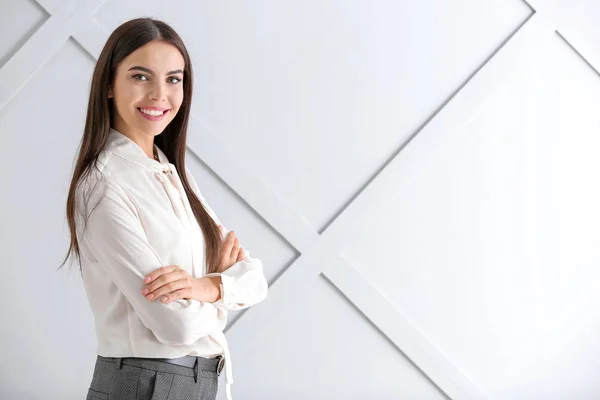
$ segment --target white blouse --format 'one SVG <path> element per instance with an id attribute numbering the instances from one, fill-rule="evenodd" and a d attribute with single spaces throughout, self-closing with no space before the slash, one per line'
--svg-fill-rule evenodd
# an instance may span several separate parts
<path id="1" fill-rule="evenodd" d="M 97 354 L 108 357 L 175 358 L 190 355 L 211 358 L 223 355 L 227 398 L 231 399 L 232 370 L 229 349 L 223 330 L 226 325 L 228 310 L 245 309 L 267 298 L 268 287 L 260 259 L 250 257 L 250 253 L 245 249 L 245 258 L 223 272 L 207 275 L 204 259 L 204 238 L 200 227 L 196 220 L 176 169 L 157 146 L 160 162 L 149 158 L 135 142 L 115 129 L 111 129 L 108 140 L 98 159 L 98 171 L 92 166 L 92 173 L 82 180 L 76 192 L 76 228 L 80 249 L 82 274 L 87 297 L 94 316 L 98 344 Z M 143 279 L 152 271 L 167 265 L 176 265 L 185 270 L 193 277 L 221 275 L 221 298 L 214 303 L 183 299 L 163 303 L 158 299 L 148 300 L 140 293 L 144 285 Z M 186 168 L 187 178 L 195 193 L 218 224 L 222 224 L 204 199 L 190 171 Z M 84 231 L 82 224 L 82 212 L 89 217 Z M 224 226 L 223 237 L 229 232 Z"/>

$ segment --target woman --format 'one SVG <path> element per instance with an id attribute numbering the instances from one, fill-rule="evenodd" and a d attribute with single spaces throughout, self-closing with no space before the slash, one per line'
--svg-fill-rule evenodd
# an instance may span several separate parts
<path id="1" fill-rule="evenodd" d="M 268 287 L 260 260 L 252 257 L 241 247 L 234 233 L 225 229 L 202 195 L 185 162 L 187 128 L 192 97 L 193 74 L 189 56 L 181 39 L 173 29 L 163 22 L 141 17 L 122 24 L 111 34 L 100 55 L 93 74 L 85 128 L 67 200 L 67 216 L 72 240 L 66 258 L 74 252 L 79 262 L 88 300 L 94 316 L 98 343 L 96 364 L 86 399 L 216 399 L 218 375 L 224 367 L 227 399 L 231 399 L 231 361 L 224 331 L 228 311 L 246 308 L 266 299 Z"/>

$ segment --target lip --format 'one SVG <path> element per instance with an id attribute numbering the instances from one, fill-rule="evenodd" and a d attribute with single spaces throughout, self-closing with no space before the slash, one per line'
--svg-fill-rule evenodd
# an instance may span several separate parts
<path id="1" fill-rule="evenodd" d="M 170 109 L 158 107 L 136 107 L 136 108 L 140 115 L 148 120 L 153 121 L 159 121 L 165 118 L 165 117 L 170 111 Z M 141 108 L 152 110 L 163 111 L 163 114 L 158 116 L 154 116 L 143 113 L 140 109 Z"/>

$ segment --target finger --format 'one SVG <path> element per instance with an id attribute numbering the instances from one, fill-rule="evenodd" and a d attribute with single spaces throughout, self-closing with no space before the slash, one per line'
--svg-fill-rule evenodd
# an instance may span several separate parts
<path id="1" fill-rule="evenodd" d="M 224 252 L 224 254 L 230 254 L 232 246 L 234 245 L 235 239 L 236 239 L 234 231 L 230 231 L 227 235 L 225 240 L 223 244 Z"/>
<path id="2" fill-rule="evenodd" d="M 240 247 L 238 254 L 237 261 L 238 262 L 244 259 L 245 258 L 245 254 L 244 249 Z"/>
<path id="3" fill-rule="evenodd" d="M 166 273 L 159 276 L 154 279 L 149 283 L 144 286 L 142 292 L 143 292 L 144 288 L 147 292 L 146 294 L 150 293 L 156 290 L 160 287 L 174 280 L 173 274 L 172 272 L 170 273 Z"/>
<path id="4" fill-rule="evenodd" d="M 187 272 L 177 267 L 177 268 L 170 272 L 165 273 L 156 278 L 149 283 L 144 286 L 141 291 L 142 295 L 147 296 L 155 291 L 161 287 L 172 282 L 182 279 L 186 280 L 189 276 Z M 155 298 L 158 296 L 155 292 L 153 298 Z"/>
<path id="5" fill-rule="evenodd" d="M 191 289 L 190 287 L 186 287 L 175 291 L 161 298 L 161 302 L 168 303 L 178 299 L 189 298 L 191 298 Z"/>
<path id="6" fill-rule="evenodd" d="M 161 267 L 153 271 L 145 277 L 144 282 L 147 283 L 151 282 L 158 277 L 166 273 L 172 272 L 173 271 L 179 268 L 178 266 L 174 265 L 169 265 L 171 266 L 167 266 Z"/>
<path id="7" fill-rule="evenodd" d="M 222 225 L 219 225 L 219 232 L 220 230 L 221 237 L 223 240 L 226 239 L 227 235 L 229 231 Z"/>
<path id="8" fill-rule="evenodd" d="M 240 244 L 238 238 L 235 238 L 235 239 L 230 255 L 231 258 L 235 259 L 237 258 L 237 254 L 239 250 Z"/>
<path id="9" fill-rule="evenodd" d="M 173 292 L 190 286 L 186 279 L 180 279 L 163 285 L 154 290 L 146 295 L 146 299 L 151 301 L 159 298 L 164 295 L 168 295 Z"/>

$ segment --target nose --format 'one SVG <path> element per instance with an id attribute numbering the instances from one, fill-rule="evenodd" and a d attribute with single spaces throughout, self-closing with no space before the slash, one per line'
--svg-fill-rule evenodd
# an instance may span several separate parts
<path id="1" fill-rule="evenodd" d="M 167 94 L 166 82 L 157 82 L 155 81 L 153 85 L 151 85 L 148 95 L 149 100 L 156 101 L 162 101 L 166 100 L 166 92 Z"/>

